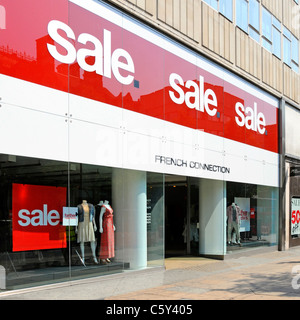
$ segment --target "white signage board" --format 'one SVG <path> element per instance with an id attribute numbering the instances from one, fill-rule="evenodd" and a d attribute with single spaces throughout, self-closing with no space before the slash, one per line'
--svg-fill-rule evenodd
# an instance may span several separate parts
<path id="1" fill-rule="evenodd" d="M 240 220 L 240 232 L 243 232 L 250 231 L 250 198 L 242 198 L 236 197 L 234 201 L 240 207 L 241 211 L 239 218 Z"/>
<path id="2" fill-rule="evenodd" d="M 78 224 L 78 214 L 77 216 L 78 211 L 77 207 L 63 207 L 63 226 L 77 226 Z"/>

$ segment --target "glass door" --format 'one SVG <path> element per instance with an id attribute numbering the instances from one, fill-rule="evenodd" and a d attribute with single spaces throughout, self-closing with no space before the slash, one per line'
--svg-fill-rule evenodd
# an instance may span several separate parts
<path id="1" fill-rule="evenodd" d="M 165 188 L 165 257 L 192 255 L 199 255 L 199 179 L 187 177 L 166 175 Z"/>

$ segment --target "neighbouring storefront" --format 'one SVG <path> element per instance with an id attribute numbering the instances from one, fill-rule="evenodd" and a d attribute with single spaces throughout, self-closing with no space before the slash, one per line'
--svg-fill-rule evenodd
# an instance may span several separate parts
<path id="1" fill-rule="evenodd" d="M 221 258 L 235 251 L 255 246 L 274 246 L 278 245 L 279 175 L 278 125 L 279 103 L 277 99 L 234 74 L 102 2 L 71 0 L 18 1 L 2 0 L 0 7 L 5 19 L 0 28 L 0 133 L 3 138 L 0 143 L 0 264 L 5 269 L 5 290 L 153 267 L 163 267 L 165 256 L 182 255 L 202 255 Z"/>
<path id="2" fill-rule="evenodd" d="M 286 242 L 285 244 L 286 248 L 292 247 L 300 245 L 300 151 L 298 145 L 299 131 L 298 120 L 300 120 L 300 114 L 299 109 L 290 104 L 285 103 L 285 117 L 286 121 L 285 132 L 286 147 L 285 152 L 285 181 L 284 185 L 285 195 L 285 209 L 286 215 L 285 226 Z"/>

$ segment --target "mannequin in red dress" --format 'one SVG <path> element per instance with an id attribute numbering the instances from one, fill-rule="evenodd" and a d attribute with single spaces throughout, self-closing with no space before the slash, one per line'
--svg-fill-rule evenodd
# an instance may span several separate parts
<path id="1" fill-rule="evenodd" d="M 116 229 L 113 223 L 113 210 L 109 204 L 110 203 L 106 200 L 105 200 L 100 212 L 99 222 L 101 237 L 100 252 L 100 256 L 99 256 L 101 264 L 105 264 L 110 263 L 109 259 L 114 257 L 114 232 Z"/>

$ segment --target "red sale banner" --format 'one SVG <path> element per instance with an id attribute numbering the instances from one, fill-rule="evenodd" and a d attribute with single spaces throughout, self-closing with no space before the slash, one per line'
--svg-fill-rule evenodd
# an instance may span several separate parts
<path id="1" fill-rule="evenodd" d="M 1 5 L 5 8 L 7 24 L 6 28 L 0 30 L 0 74 L 20 79 L 117 107 L 232 140 L 273 152 L 278 153 L 278 108 L 263 94 L 247 89 L 244 82 L 233 75 L 229 77 L 225 76 L 226 72 L 220 72 L 216 75 L 214 70 L 210 71 L 201 56 L 190 55 L 185 59 L 177 53 L 180 47 L 164 40 L 148 30 L 156 40 L 150 41 L 141 33 L 134 32 L 122 27 L 122 23 L 115 20 L 116 15 L 110 11 L 105 16 L 94 1 L 59 0 L 35 0 L 21 1 L 1 0 Z M 26 15 L 19 12 L 31 12 Z"/>
<path id="2" fill-rule="evenodd" d="M 62 248 L 66 248 L 66 236 L 65 227 L 61 225 L 63 208 L 66 204 L 66 187 L 61 187 L 43 186 L 35 185 L 13 184 L 12 197 L 13 232 L 13 251 L 19 251 L 36 250 Z"/>

